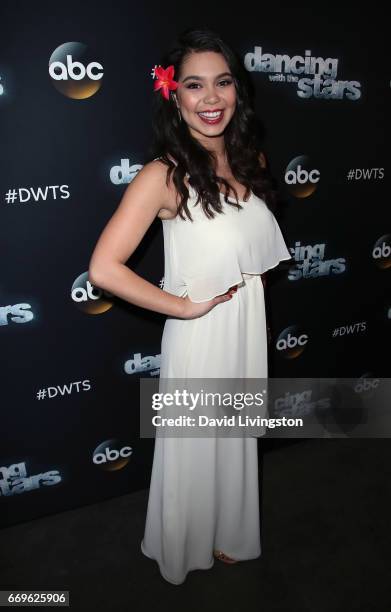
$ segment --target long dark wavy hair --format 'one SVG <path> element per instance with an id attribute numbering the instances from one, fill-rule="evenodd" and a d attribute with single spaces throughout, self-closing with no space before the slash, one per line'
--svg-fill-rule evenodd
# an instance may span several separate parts
<path id="1" fill-rule="evenodd" d="M 175 70 L 174 79 L 178 80 L 184 61 L 189 54 L 210 51 L 220 53 L 224 56 L 232 75 L 236 90 L 236 107 L 233 117 L 224 132 L 224 137 L 227 159 L 233 175 L 238 182 L 246 187 L 245 201 L 251 192 L 265 201 L 270 210 L 275 211 L 277 203 L 277 193 L 274 180 L 267 165 L 261 166 L 260 158 L 263 154 L 260 147 L 258 126 L 251 96 L 252 86 L 240 58 L 216 32 L 206 28 L 189 28 L 182 33 L 174 43 L 170 51 L 163 56 L 159 64 L 165 68 L 172 64 Z M 192 217 L 187 205 L 189 192 L 184 181 L 185 175 L 189 173 L 189 183 L 197 193 L 197 205 L 200 201 L 207 218 L 214 218 L 215 214 L 223 212 L 220 194 L 222 184 L 226 189 L 224 199 L 227 204 L 242 209 L 236 190 L 231 186 L 235 194 L 236 202 L 228 202 L 229 184 L 225 178 L 216 175 L 214 168 L 214 155 L 192 136 L 185 121 L 181 121 L 172 91 L 169 100 L 164 99 L 160 91 L 154 93 L 152 127 L 153 131 L 152 158 L 158 157 L 168 166 L 167 175 L 167 187 L 172 173 L 174 185 L 181 198 L 177 213 L 185 220 L 183 211 L 192 222 Z M 170 157 L 177 161 L 176 165 Z"/>

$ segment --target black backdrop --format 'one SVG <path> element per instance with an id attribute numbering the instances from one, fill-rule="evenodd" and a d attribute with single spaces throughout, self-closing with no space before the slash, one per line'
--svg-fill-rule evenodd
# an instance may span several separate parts
<path id="1" fill-rule="evenodd" d="M 269 351 L 271 377 L 388 376 L 386 353 L 390 322 L 390 216 L 385 171 L 386 108 L 390 90 L 389 58 L 385 48 L 385 17 L 360 11 L 358 5 L 331 7 L 309 3 L 238 3 L 234 12 L 224 3 L 146 2 L 140 3 L 3 3 L 0 67 L 1 157 L 1 254 L 0 303 L 2 374 L 0 477 L 1 525 L 6 525 L 148 487 L 154 440 L 139 438 L 139 377 L 159 376 L 160 340 L 165 317 L 133 306 L 88 285 L 87 266 L 100 233 L 117 206 L 131 176 L 149 159 L 151 103 L 153 95 L 152 69 L 177 33 L 190 26 L 205 25 L 218 31 L 248 61 L 257 46 L 265 54 L 322 58 L 335 73 L 300 74 L 290 82 L 287 67 L 277 70 L 252 70 L 253 62 L 247 64 L 257 94 L 257 112 L 265 127 L 264 149 L 285 203 L 276 215 L 289 248 L 296 254 L 294 265 L 273 270 L 268 277 L 267 310 L 273 338 Z M 164 271 L 161 221 L 157 218 L 129 263 L 136 272 L 161 287 Z M 85 65 L 99 61 L 104 75 L 86 85 L 71 79 L 65 88 L 49 74 L 49 62 L 66 48 Z M 333 98 L 313 95 L 318 83 L 343 92 Z M 284 349 L 286 340 L 304 338 L 302 351 Z M 298 247 L 308 247 L 304 258 Z"/>

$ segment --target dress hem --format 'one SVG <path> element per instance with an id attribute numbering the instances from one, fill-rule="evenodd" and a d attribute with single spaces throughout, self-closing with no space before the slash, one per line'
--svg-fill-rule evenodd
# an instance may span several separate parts
<path id="1" fill-rule="evenodd" d="M 213 556 L 212 562 L 209 566 L 205 567 L 195 566 L 188 568 L 183 580 L 179 581 L 175 581 L 167 577 L 162 570 L 161 563 L 158 559 L 148 554 L 145 550 L 143 546 L 143 541 L 141 541 L 140 547 L 143 554 L 148 558 L 154 561 L 158 564 L 160 572 L 163 578 L 167 581 L 174 585 L 180 585 L 184 583 L 187 577 L 187 575 L 190 571 L 199 570 L 207 570 L 212 568 L 215 560 Z"/>

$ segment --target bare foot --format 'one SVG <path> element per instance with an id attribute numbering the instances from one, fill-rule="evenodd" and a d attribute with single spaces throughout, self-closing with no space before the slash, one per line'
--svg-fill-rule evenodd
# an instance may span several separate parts
<path id="1" fill-rule="evenodd" d="M 228 564 L 232 564 L 237 563 L 237 560 L 233 559 L 225 554 L 224 552 L 216 550 L 214 550 L 213 553 L 215 557 L 216 558 L 223 562 Z"/>

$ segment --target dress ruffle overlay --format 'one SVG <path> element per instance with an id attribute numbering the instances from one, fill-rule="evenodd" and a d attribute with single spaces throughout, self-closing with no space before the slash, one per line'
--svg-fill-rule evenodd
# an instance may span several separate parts
<path id="1" fill-rule="evenodd" d="M 263 200 L 252 194 L 248 202 L 241 202 L 241 210 L 226 203 L 221 195 L 225 214 L 216 214 L 214 219 L 208 219 L 203 212 L 194 190 L 190 187 L 188 206 L 194 220 L 177 218 L 163 221 L 164 249 L 165 259 L 164 290 L 178 296 L 188 296 L 193 302 L 202 302 L 224 293 L 233 285 L 238 285 L 238 290 L 231 300 L 218 304 L 204 316 L 188 320 L 172 317 L 166 319 L 162 336 L 160 377 L 164 389 L 164 379 L 223 378 L 267 378 L 267 338 L 264 293 L 261 274 L 291 257 L 276 219 Z M 210 569 L 214 563 L 213 550 L 217 549 L 238 560 L 256 559 L 261 555 L 258 470 L 258 437 L 166 437 L 156 435 L 155 446 L 144 536 L 140 546 L 143 554 L 157 562 L 162 576 L 170 583 L 178 585 L 184 582 L 189 571 L 197 569 Z"/>
<path id="2" fill-rule="evenodd" d="M 248 202 L 242 202 L 243 209 L 239 210 L 235 207 L 228 205 L 224 202 L 224 214 L 216 214 L 215 219 L 208 219 L 198 204 L 195 208 L 196 194 L 190 185 L 190 202 L 188 206 L 194 221 L 187 219 L 183 220 L 177 216 L 175 220 L 163 220 L 163 227 L 165 251 L 165 266 L 164 289 L 179 296 L 189 295 L 190 300 L 200 303 L 226 292 L 232 285 L 242 282 L 242 273 L 259 275 L 276 266 L 283 260 L 292 258 L 288 250 L 275 217 L 263 200 L 252 194 Z"/>

